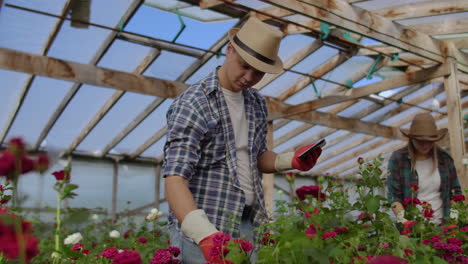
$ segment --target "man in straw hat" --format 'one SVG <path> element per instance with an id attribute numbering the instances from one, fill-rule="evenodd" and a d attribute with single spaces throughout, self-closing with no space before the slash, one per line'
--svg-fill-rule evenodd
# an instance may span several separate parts
<path id="1" fill-rule="evenodd" d="M 434 214 L 430 221 L 439 225 L 444 217 L 458 218 L 458 211 L 450 208 L 451 199 L 453 195 L 461 194 L 461 190 L 453 160 L 448 153 L 437 147 L 436 142 L 443 138 L 447 134 L 447 128 L 437 129 L 435 121 L 433 117 L 430 113 L 421 113 L 414 116 L 409 130 L 405 129 L 400 129 L 402 134 L 409 138 L 407 146 L 394 152 L 391 157 L 389 162 L 388 169 L 390 174 L 387 180 L 388 201 L 392 204 L 392 209 L 396 216 L 397 223 L 406 223 L 404 202 L 405 198 L 410 198 L 417 197 L 420 202 L 426 202 L 431 204 Z"/>
<path id="2" fill-rule="evenodd" d="M 171 208 L 170 221 L 173 227 L 171 234 L 172 244 L 181 247 L 184 263 L 204 263 L 205 259 L 213 263 L 223 263 L 222 256 L 214 256 L 210 255 L 215 240 L 222 238 L 227 234 L 235 238 L 248 235 L 252 236 L 252 229 L 268 219 L 263 196 L 261 174 L 293 169 L 307 171 L 313 167 L 321 153 L 320 147 L 304 158 L 297 156 L 311 145 L 305 146 L 294 152 L 277 154 L 267 149 L 266 139 L 267 131 L 267 107 L 264 98 L 252 87 L 259 82 L 266 73 L 278 73 L 283 70 L 282 62 L 278 55 L 282 32 L 254 18 L 249 18 L 240 29 L 235 27 L 228 32 L 230 42 L 227 46 L 225 62 L 204 79 L 192 85 L 174 101 L 167 113 L 168 130 L 164 153 L 165 196 Z"/>

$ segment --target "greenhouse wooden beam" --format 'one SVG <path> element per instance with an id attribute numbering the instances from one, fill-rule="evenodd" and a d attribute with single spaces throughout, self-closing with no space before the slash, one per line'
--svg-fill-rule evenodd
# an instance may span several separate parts
<path id="1" fill-rule="evenodd" d="M 348 90 L 346 96 L 330 96 L 293 106 L 290 106 L 279 111 L 273 108 L 270 112 L 269 119 L 273 119 L 284 118 L 314 110 L 315 109 L 350 100 L 356 99 L 373 94 L 407 85 L 424 81 L 442 76 L 448 75 L 448 69 L 447 65 L 441 65 L 417 71 L 404 74 L 375 83 Z"/>
<path id="2" fill-rule="evenodd" d="M 430 23 L 426 23 L 416 24 L 407 26 L 413 30 L 433 35 L 451 34 L 466 33 L 468 26 L 468 19 L 453 18 L 455 19 L 446 18 L 445 20 Z"/>
<path id="3" fill-rule="evenodd" d="M 372 13 L 385 17 L 392 20 L 399 20 L 403 19 L 420 17 L 433 16 L 458 12 L 463 12 L 468 11 L 468 1 L 462 0 L 446 0 L 442 1 L 438 0 L 434 0 L 430 1 L 420 2 L 406 3 L 401 5 L 384 8 L 380 9 L 372 10 Z"/>
<path id="4" fill-rule="evenodd" d="M 291 116 L 288 118 L 304 122 L 326 126 L 332 128 L 349 130 L 358 133 L 370 134 L 371 135 L 397 139 L 402 138 L 402 136 L 398 129 L 394 127 L 385 126 L 374 123 L 366 122 L 350 118 L 345 118 L 335 115 L 317 111 L 313 111 L 311 112 L 303 113 L 299 115 Z M 283 111 L 291 106 L 274 98 L 269 97 L 267 100 L 269 112 L 285 112 Z"/>
<path id="5" fill-rule="evenodd" d="M 313 127 L 315 125 L 307 123 L 305 123 L 287 133 L 281 137 L 276 140 L 275 141 L 275 147 L 280 145 L 280 144 L 284 143 L 290 139 Z M 336 114 L 356 103 L 356 101 L 346 101 L 348 102 L 341 103 L 336 105 L 331 109 L 327 111 L 329 113 Z M 324 134 L 325 133 L 320 133 L 320 135 L 314 135 L 314 138 L 321 138 L 326 136 L 334 131 L 336 131 L 336 129 L 330 129 L 330 131 L 328 131 Z"/>
<path id="6" fill-rule="evenodd" d="M 121 90 L 151 95 L 167 98 L 174 98 L 188 87 L 185 83 L 178 82 L 148 77 L 120 71 L 112 70 L 85 64 L 68 61 L 2 48 L 0 48 L 0 68 L 3 69 L 33 74 L 63 80 L 80 83 L 84 83 L 92 85 L 113 88 Z"/>
<path id="7" fill-rule="evenodd" d="M 159 211 L 160 205 L 161 187 L 162 164 L 159 164 L 155 165 L 155 170 L 154 189 L 155 190 L 154 197 L 154 208 L 158 209 Z"/>
<path id="8" fill-rule="evenodd" d="M 46 137 L 49 132 L 60 116 L 69 103 L 81 87 L 81 83 L 75 83 L 69 90 L 43 128 L 39 136 L 34 145 L 35 149 L 38 149 L 40 145 Z M 95 53 L 89 64 L 96 65 L 109 48 L 115 39 L 117 32 L 112 30 Z M 119 22 L 125 25 L 144 1 L 142 0 L 133 0 Z"/>
<path id="9" fill-rule="evenodd" d="M 443 62 L 443 54 L 439 47 L 440 45 L 438 41 L 425 34 L 412 30 L 381 16 L 375 15 L 373 13 L 352 5 L 342 0 L 336 0 L 332 1 L 324 0 L 303 0 L 299 1 L 293 0 L 261 0 L 287 10 L 293 11 L 310 18 L 319 20 L 335 26 L 376 40 L 414 53 L 441 63 Z"/>
<path id="10" fill-rule="evenodd" d="M 269 217 L 269 218 L 273 217 L 275 206 L 273 198 L 274 198 L 274 185 L 275 181 L 273 173 L 264 173 L 262 179 L 262 183 L 266 210 Z M 273 132 L 273 125 L 271 120 L 267 125 L 267 141 L 268 149 L 272 150 L 274 145 Z"/>
<path id="11" fill-rule="evenodd" d="M 285 69 L 289 69 L 293 67 L 305 58 L 307 57 L 316 51 L 323 46 L 323 42 L 320 40 L 315 40 L 314 42 L 308 45 L 307 45 L 296 53 L 290 58 L 286 61 L 284 63 L 283 68 Z M 259 83 L 255 85 L 255 88 L 260 90 L 269 84 L 274 80 L 286 72 L 287 71 L 283 70 L 279 73 L 275 74 L 267 74 Z"/>
<path id="12" fill-rule="evenodd" d="M 117 206 L 118 183 L 119 167 L 119 160 L 117 159 L 115 159 L 113 163 L 113 169 L 112 188 L 112 197 L 111 214 L 111 218 L 114 219 L 116 218 Z"/>
<path id="13" fill-rule="evenodd" d="M 365 112 L 361 112 L 357 114 L 352 116 L 351 118 L 360 119 L 397 100 L 404 97 L 411 93 L 416 91 L 426 85 L 420 83 L 407 88 L 395 94 L 389 99 L 385 100 L 379 104 L 375 104 L 372 106 L 367 108 Z M 349 137 L 351 133 L 348 132 L 339 137 L 335 137 L 334 136 L 332 140 L 328 140 L 326 148 L 328 149 Z M 313 141 L 318 139 L 329 135 L 338 130 L 330 128 L 330 129 L 325 130 L 318 135 L 315 136 Z M 355 146 L 353 142 L 343 147 L 340 147 L 340 151 L 343 152 Z M 328 156 L 328 151 L 325 151 L 321 156 L 321 160 L 325 160 L 329 158 Z M 385 117 L 371 120 L 376 123 L 379 123 L 385 119 Z M 286 150 L 291 151 L 297 148 L 300 145 L 298 144 Z M 413 103 L 417 101 L 412 100 L 408 103 Z M 400 105 L 399 109 L 401 107 L 404 105 Z M 432 96 L 432 93 L 428 93 Z M 428 94 L 427 92 L 423 94 Z"/>
<path id="14" fill-rule="evenodd" d="M 450 66 L 450 75 L 446 76 L 444 81 L 445 87 L 448 113 L 449 127 L 448 125 L 450 140 L 450 151 L 451 155 L 454 160 L 457 171 L 457 175 L 459 175 L 459 179 L 462 189 L 468 188 L 468 176 L 465 172 L 465 167 L 463 163 L 463 158 L 466 152 L 465 149 L 463 128 L 463 120 L 462 109 L 460 99 L 460 84 L 457 75 L 459 74 L 457 68 L 457 63 L 451 56 L 447 62 Z M 452 55 L 452 51 L 457 48 L 452 43 L 448 43 L 447 49 L 448 55 Z"/>
<path id="15" fill-rule="evenodd" d="M 10 113 L 3 130 L 0 134 L 0 143 L 3 142 L 11 127 L 18 114 L 21 107 L 35 78 L 35 75 L 29 75 L 26 80 L 22 90 L 19 94 L 18 99 L 16 103 L 13 107 L 13 109 Z M 39 54 L 43 55 L 47 54 L 52 44 L 60 30 L 63 23 L 64 23 L 64 19 L 58 19 L 54 25 L 51 30 L 48 38 L 41 50 Z M 61 12 L 63 18 L 68 12 L 71 0 L 67 0 L 64 5 Z"/>
<path id="16" fill-rule="evenodd" d="M 83 140 L 91 131 L 104 117 L 112 108 L 123 95 L 124 95 L 125 91 L 120 90 L 116 90 L 112 95 L 98 111 L 91 120 L 80 133 L 73 141 L 69 147 L 67 148 L 66 153 L 72 152 Z M 157 49 L 152 49 L 143 60 L 136 68 L 133 73 L 138 74 L 142 74 L 153 62 L 161 53 L 161 51 Z"/>

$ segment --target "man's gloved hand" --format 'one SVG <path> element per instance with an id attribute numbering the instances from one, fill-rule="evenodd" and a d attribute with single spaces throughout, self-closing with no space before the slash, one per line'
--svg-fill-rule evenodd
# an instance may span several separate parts
<path id="1" fill-rule="evenodd" d="M 205 212 L 201 208 L 190 212 L 186 215 L 181 225 L 181 229 L 184 234 L 192 239 L 199 245 L 206 260 L 212 263 L 220 264 L 229 263 L 223 257 L 228 253 L 226 247 L 230 239 L 229 235 L 218 231 L 214 225 L 209 220 Z"/>
<path id="2" fill-rule="evenodd" d="M 451 218 L 455 220 L 458 220 L 459 214 L 458 210 L 454 209 L 455 208 L 450 208 L 450 216 L 449 214 L 450 218 Z"/>
<path id="3" fill-rule="evenodd" d="M 322 148 L 318 147 L 307 155 L 307 156 L 302 159 L 298 157 L 313 144 L 309 144 L 300 148 L 294 152 L 288 152 L 277 155 L 275 162 L 275 168 L 277 172 L 293 169 L 295 169 L 303 171 L 307 171 L 314 167 L 318 159 L 322 152 Z"/>
<path id="4" fill-rule="evenodd" d="M 227 247 L 230 239 L 229 235 L 221 232 L 217 232 L 201 240 L 199 244 L 205 258 L 209 263 L 222 264 L 229 263 L 225 258 L 228 252 Z"/>
<path id="5" fill-rule="evenodd" d="M 401 211 L 398 213 L 397 213 L 396 217 L 396 221 L 399 223 L 403 224 L 408 221 L 404 216 L 405 215 L 405 211 L 403 210 Z"/>
<path id="6" fill-rule="evenodd" d="M 303 158 L 302 159 L 298 157 L 300 155 L 312 145 L 307 145 L 300 148 L 294 152 L 294 156 L 292 160 L 292 167 L 299 170 L 303 171 L 307 171 L 314 167 L 318 159 L 322 152 L 322 148 L 318 147 L 313 151 Z"/>

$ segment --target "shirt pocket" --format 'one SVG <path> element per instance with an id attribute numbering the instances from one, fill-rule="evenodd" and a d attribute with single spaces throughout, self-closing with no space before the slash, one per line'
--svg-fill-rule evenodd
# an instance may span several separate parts
<path id="1" fill-rule="evenodd" d="M 207 123 L 207 132 L 204 138 L 201 143 L 201 147 L 202 159 L 204 163 L 212 164 L 220 161 L 225 160 L 226 154 L 226 146 L 224 136 L 223 128 L 220 120 L 213 119 L 209 119 Z"/>

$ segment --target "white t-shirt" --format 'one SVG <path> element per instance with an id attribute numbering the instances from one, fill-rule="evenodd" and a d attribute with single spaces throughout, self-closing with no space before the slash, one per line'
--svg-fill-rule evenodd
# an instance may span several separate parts
<path id="1" fill-rule="evenodd" d="M 431 204 L 434 211 L 434 215 L 430 222 L 440 224 L 443 216 L 442 203 L 441 195 L 440 190 L 441 180 L 440 175 L 438 169 L 433 169 L 433 161 L 430 157 L 429 159 L 416 161 L 415 168 L 418 174 L 419 181 L 418 198 L 421 201 L 425 201 Z"/>
<path id="2" fill-rule="evenodd" d="M 223 93 L 227 103 L 235 137 L 236 152 L 237 160 L 237 174 L 241 187 L 245 193 L 247 205 L 252 205 L 254 201 L 254 187 L 252 173 L 250 166 L 248 147 L 248 123 L 246 117 L 244 103 L 244 97 L 242 92 L 235 92 L 222 88 Z"/>

